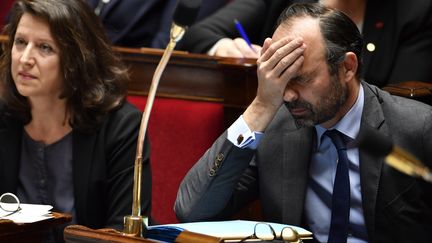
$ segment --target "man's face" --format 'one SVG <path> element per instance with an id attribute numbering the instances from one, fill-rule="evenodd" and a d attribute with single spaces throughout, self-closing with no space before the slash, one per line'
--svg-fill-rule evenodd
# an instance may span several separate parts
<path id="1" fill-rule="evenodd" d="M 330 76 L 330 84 L 323 88 L 321 94 L 317 94 L 316 102 L 312 103 L 300 98 L 291 102 L 287 101 L 286 100 L 285 104 L 290 111 L 294 118 L 297 124 L 302 127 L 311 126 L 324 123 L 336 117 L 337 114 L 341 109 L 344 103 L 346 102 L 348 95 L 347 86 L 343 87 L 337 75 L 332 75 L 334 76 Z"/>
<path id="2" fill-rule="evenodd" d="M 285 23 L 278 27 L 274 34 L 272 39 L 276 41 L 282 38 L 291 38 L 302 37 L 307 47 L 304 54 L 304 62 L 297 76 L 289 81 L 284 93 L 284 102 L 299 126 L 313 126 L 317 124 L 322 124 L 326 127 L 331 127 L 343 116 L 342 111 L 348 97 L 349 93 L 348 89 L 345 83 L 340 80 L 341 76 L 337 74 L 330 75 L 328 66 L 326 59 L 324 41 L 319 28 L 319 20 L 308 17 L 292 19 L 289 25 Z"/>

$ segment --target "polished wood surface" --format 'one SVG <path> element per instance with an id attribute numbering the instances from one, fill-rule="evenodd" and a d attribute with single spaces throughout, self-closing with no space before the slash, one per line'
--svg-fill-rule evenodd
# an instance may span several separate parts
<path id="1" fill-rule="evenodd" d="M 0 242 L 14 242 L 18 243 L 23 242 L 42 242 L 45 234 L 48 230 L 56 226 L 59 226 L 70 222 L 72 218 L 70 214 L 52 212 L 53 218 L 48 219 L 32 223 L 17 224 L 10 220 L 0 220 Z"/>
<path id="2" fill-rule="evenodd" d="M 406 97 L 415 99 L 429 104 L 432 105 L 432 83 L 421 82 L 417 81 L 406 81 L 408 82 L 404 82 L 396 84 L 392 84 L 382 88 L 392 94 Z"/>
<path id="3" fill-rule="evenodd" d="M 157 93 L 158 97 L 178 98 L 183 99 L 219 102 L 223 104 L 225 112 L 225 120 L 226 124 L 230 124 L 249 104 L 255 96 L 257 87 L 256 66 L 256 60 L 250 59 L 222 58 L 199 54 L 191 54 L 184 52 L 175 51 L 171 57 L 160 81 Z M 128 85 L 129 94 L 138 95 L 145 95 L 148 93 L 152 78 L 157 65 L 163 53 L 163 50 L 145 48 L 137 49 L 116 47 L 115 49 L 126 63 L 130 70 L 131 80 Z"/>
<path id="4" fill-rule="evenodd" d="M 155 243 L 160 241 L 153 240 L 140 237 L 130 236 L 125 235 L 121 232 L 111 229 L 100 229 L 96 230 L 88 228 L 84 226 L 78 225 L 71 225 L 66 227 L 64 233 L 64 238 L 66 243 L 102 243 L 106 242 L 115 243 Z M 224 242 L 221 238 L 196 233 L 187 231 L 183 231 L 176 238 L 175 242 L 180 243 L 199 243 L 204 242 L 209 243 L 213 243 Z"/>
<path id="5" fill-rule="evenodd" d="M 124 235 L 120 232 L 113 229 L 100 229 L 94 230 L 81 225 L 70 225 L 65 228 L 64 233 L 64 238 L 66 243 L 75 243 L 106 242 L 111 242 L 134 243 L 138 243 L 147 242 L 151 243 L 156 241 L 151 240 L 139 237 L 129 236 Z"/>

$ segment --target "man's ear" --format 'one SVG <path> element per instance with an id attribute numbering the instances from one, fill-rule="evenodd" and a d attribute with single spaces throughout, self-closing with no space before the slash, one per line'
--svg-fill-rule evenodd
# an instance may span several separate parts
<path id="1" fill-rule="evenodd" d="M 349 81 L 355 78 L 358 66 L 358 60 L 356 54 L 352 52 L 347 52 L 345 55 L 345 57 L 343 63 L 342 63 L 344 78 L 345 81 Z"/>

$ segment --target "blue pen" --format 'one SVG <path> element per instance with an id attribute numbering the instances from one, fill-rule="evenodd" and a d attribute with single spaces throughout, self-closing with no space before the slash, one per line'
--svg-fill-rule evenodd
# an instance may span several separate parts
<path id="1" fill-rule="evenodd" d="M 253 48 L 251 41 L 250 43 L 250 41 L 243 28 L 239 21 L 236 19 L 234 20 L 235 26 L 237 30 L 241 36 L 246 42 L 251 49 L 255 52 L 257 51 Z"/>

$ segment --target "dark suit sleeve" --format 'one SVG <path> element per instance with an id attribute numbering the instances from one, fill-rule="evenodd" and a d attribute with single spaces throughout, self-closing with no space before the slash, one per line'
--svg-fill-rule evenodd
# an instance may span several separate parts
<path id="1" fill-rule="evenodd" d="M 106 145 L 105 143 L 107 166 L 107 203 L 107 216 L 106 227 L 121 229 L 124 216 L 131 214 L 133 189 L 134 167 L 138 134 L 141 118 L 141 113 L 131 105 L 127 104 L 117 111 L 110 117 L 110 121 L 106 129 Z M 141 205 L 142 215 L 149 215 L 151 203 L 151 174 L 149 158 L 150 147 L 147 138 L 143 150 L 143 158 L 141 192 Z"/>
<path id="2" fill-rule="evenodd" d="M 215 220 L 226 219 L 249 202 L 258 197 L 258 191 L 257 187 L 258 181 L 256 168 L 251 161 L 255 153 L 254 150 L 238 148 L 226 139 L 226 133 L 221 136 L 187 174 L 181 183 L 174 208 L 179 221 L 186 222 L 204 220 Z"/>
<path id="3" fill-rule="evenodd" d="M 183 38 L 177 45 L 177 49 L 198 53 L 205 53 L 219 40 L 223 38 L 234 38 L 239 37 L 234 25 L 234 19 L 236 19 L 242 24 L 253 43 L 261 45 L 263 43 L 256 43 L 260 33 L 266 14 L 266 5 L 263 0 L 235 0 L 219 10 L 214 14 L 192 26 L 188 29 Z"/>

